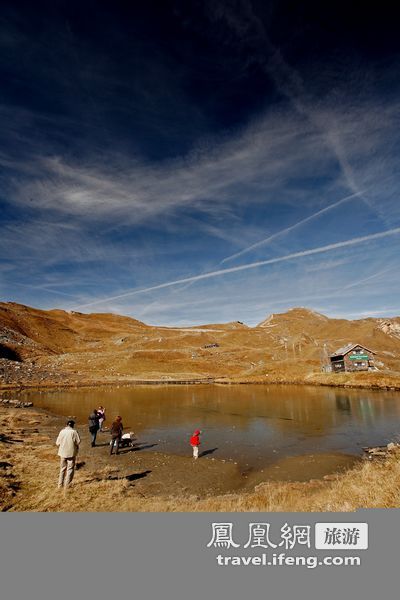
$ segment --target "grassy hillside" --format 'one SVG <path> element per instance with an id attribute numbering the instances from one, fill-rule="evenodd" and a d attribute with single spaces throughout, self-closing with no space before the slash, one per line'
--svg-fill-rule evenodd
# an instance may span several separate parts
<path id="1" fill-rule="evenodd" d="M 58 310 L 44 311 L 13 303 L 0 303 L 0 385 L 24 384 L 79 383 L 145 380 L 191 380 L 207 378 L 248 382 L 293 382 L 355 384 L 377 385 L 381 384 L 398 386 L 397 376 L 400 371 L 400 318 L 378 319 L 370 318 L 359 320 L 331 319 L 306 308 L 296 308 L 282 314 L 274 314 L 255 327 L 249 327 L 239 322 L 188 327 L 164 327 L 150 326 L 132 318 L 110 314 L 85 314 Z M 350 342 L 359 343 L 375 351 L 379 372 L 353 375 L 321 375 L 321 357 Z"/>

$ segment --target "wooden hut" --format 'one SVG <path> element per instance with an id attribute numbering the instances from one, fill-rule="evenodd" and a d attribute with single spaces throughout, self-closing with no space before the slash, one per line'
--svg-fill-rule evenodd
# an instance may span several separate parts
<path id="1" fill-rule="evenodd" d="M 343 372 L 366 371 L 375 369 L 374 362 L 374 356 L 376 353 L 359 344 L 349 344 L 332 353 L 330 356 L 330 360 L 332 372 Z"/>

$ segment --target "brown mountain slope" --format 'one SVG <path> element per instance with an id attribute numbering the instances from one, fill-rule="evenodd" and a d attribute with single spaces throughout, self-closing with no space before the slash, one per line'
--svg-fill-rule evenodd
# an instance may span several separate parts
<path id="1" fill-rule="evenodd" d="M 351 321 L 343 319 L 332 319 L 308 309 L 296 308 L 282 314 L 274 314 L 269 317 L 258 326 L 270 332 L 279 343 L 287 346 L 289 352 L 300 358 L 319 358 L 325 345 L 329 354 L 347 343 L 359 343 L 378 353 L 378 361 L 385 362 L 387 367 L 397 369 L 400 365 L 400 319 L 396 317 L 392 319 L 378 319 L 370 318 Z"/>
<path id="2" fill-rule="evenodd" d="M 376 352 L 380 373 L 400 371 L 400 318 L 352 320 L 332 319 L 308 309 L 296 308 L 282 314 L 273 314 L 256 327 L 249 327 L 239 322 L 188 327 L 162 327 L 150 326 L 131 318 L 110 314 L 85 314 L 58 310 L 44 311 L 13 303 L 0 303 L 0 384 L 27 383 L 31 384 L 97 382 L 215 378 L 248 381 L 307 381 L 321 370 L 321 357 L 350 342 L 362 344 Z"/>
<path id="3" fill-rule="evenodd" d="M 135 331 L 141 327 L 146 327 L 143 323 L 127 317 L 109 314 L 93 314 L 85 315 L 81 313 L 58 310 L 45 311 L 14 303 L 0 303 L 0 328 L 6 328 L 22 335 L 43 347 L 43 350 L 62 352 L 80 348 L 83 344 L 97 341 L 98 337 L 106 337 L 114 333 L 118 334 L 122 331 Z"/>

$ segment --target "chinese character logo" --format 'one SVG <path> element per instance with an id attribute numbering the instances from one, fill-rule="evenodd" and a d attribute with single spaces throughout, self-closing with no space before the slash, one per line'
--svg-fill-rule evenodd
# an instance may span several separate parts
<path id="1" fill-rule="evenodd" d="M 325 543 L 334 546 L 339 544 L 343 544 L 357 546 L 358 541 L 360 536 L 360 532 L 359 528 L 345 528 L 327 527 L 325 531 Z"/>
<path id="2" fill-rule="evenodd" d="M 349 523 L 344 522 L 340 523 L 315 523 L 315 547 L 318 549 L 333 549 L 337 550 L 342 549 L 359 549 L 361 550 L 368 549 L 368 523 Z"/>
<path id="3" fill-rule="evenodd" d="M 307 546 L 309 549 L 311 546 L 310 537 L 310 533 L 311 527 L 308 525 L 299 525 L 289 526 L 286 522 L 281 529 L 281 538 L 282 540 L 279 546 L 284 546 L 286 550 L 293 549 L 296 544 Z"/>
<path id="4" fill-rule="evenodd" d="M 270 547 L 275 548 L 278 546 L 272 542 L 269 537 L 270 523 L 249 523 L 249 538 L 248 542 L 244 546 L 244 548 L 252 547 L 250 548 L 259 547 L 266 548 Z"/>
<path id="5" fill-rule="evenodd" d="M 211 541 L 207 544 L 207 548 L 212 546 L 217 547 L 227 548 L 228 549 L 232 547 L 236 548 L 240 546 L 240 544 L 236 544 L 233 540 L 233 523 L 212 523 L 212 537 Z"/>

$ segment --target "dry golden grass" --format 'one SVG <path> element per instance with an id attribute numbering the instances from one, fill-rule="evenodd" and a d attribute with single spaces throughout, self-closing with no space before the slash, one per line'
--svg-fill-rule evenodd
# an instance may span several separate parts
<path id="1" fill-rule="evenodd" d="M 216 511 L 220 510 L 233 511 L 286 511 L 305 512 L 328 511 L 352 511 L 362 508 L 396 508 L 400 506 L 400 454 L 396 453 L 381 462 L 365 462 L 328 482 L 311 482 L 299 484 L 283 483 L 271 483 L 261 484 L 254 492 L 247 495 L 230 496 L 226 498 L 216 498 L 207 502 L 207 507 L 201 510 Z"/>
<path id="2" fill-rule="evenodd" d="M 170 511 L 187 512 L 205 511 L 210 512 L 218 511 L 239 512 L 250 511 L 277 512 L 281 511 L 298 512 L 332 511 L 343 512 L 353 511 L 362 508 L 396 508 L 400 506 L 400 458 L 397 454 L 380 463 L 365 463 L 360 467 L 355 468 L 331 482 L 307 483 L 298 484 L 273 482 L 260 485 L 254 492 L 230 494 L 202 499 L 194 496 L 165 497 L 167 496 L 147 497 L 137 495 L 126 480 L 112 481 L 92 481 L 76 477 L 74 486 L 65 494 L 55 489 L 54 482 L 54 468 L 29 473 L 29 465 L 21 464 L 22 489 L 12 510 L 45 511 L 148 511 L 166 512 Z M 107 477 L 107 471 L 103 470 L 102 476 Z"/>

